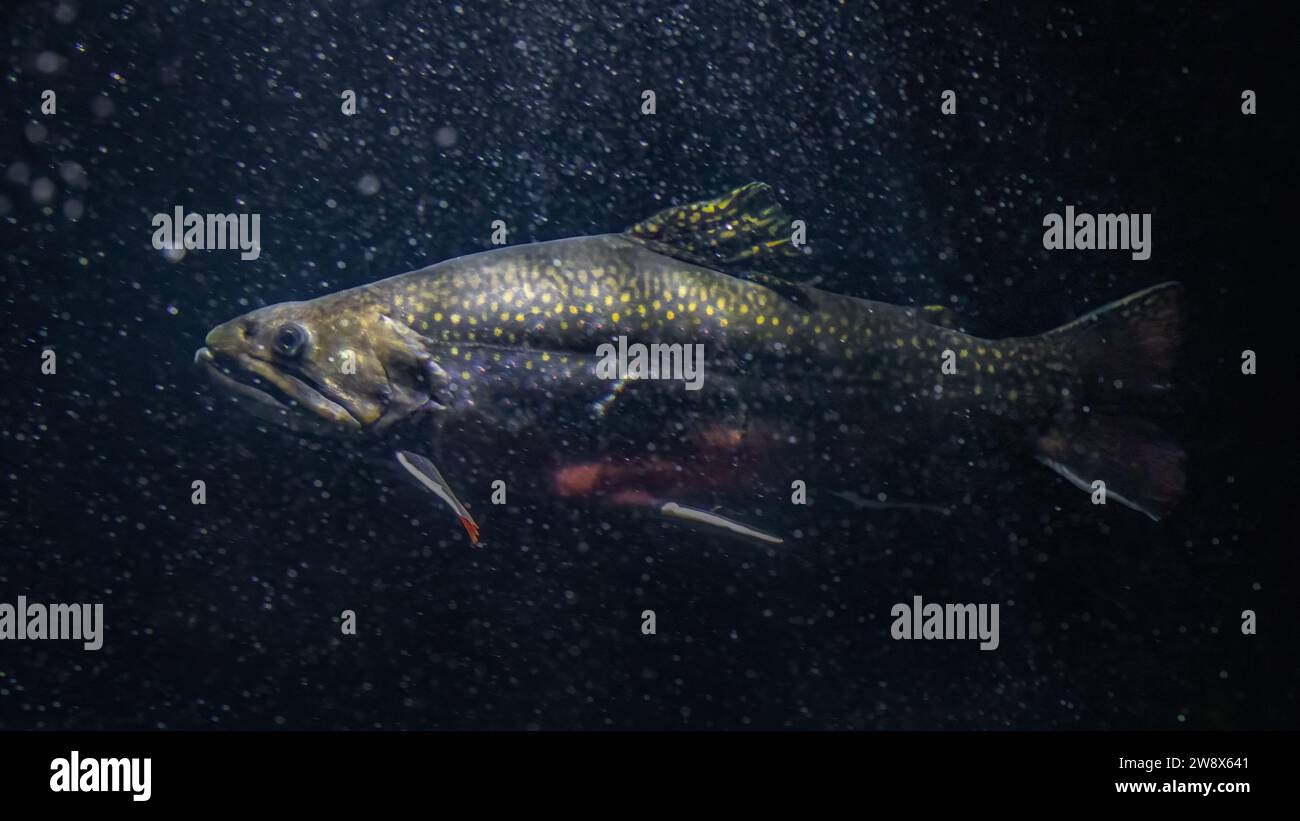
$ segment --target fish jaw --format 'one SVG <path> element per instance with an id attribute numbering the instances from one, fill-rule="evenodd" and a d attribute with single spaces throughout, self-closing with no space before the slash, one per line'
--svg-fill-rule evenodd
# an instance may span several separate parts
<path id="1" fill-rule="evenodd" d="M 196 350 L 195 363 L 205 370 L 210 380 L 223 390 L 271 409 L 289 411 L 291 406 L 271 393 L 248 381 L 241 381 L 232 374 L 237 372 L 257 377 L 273 386 L 293 401 L 324 419 L 344 429 L 359 430 L 363 424 L 345 406 L 328 398 L 320 391 L 293 375 L 281 372 L 271 365 L 246 354 L 219 357 L 211 348 L 205 346 Z"/>

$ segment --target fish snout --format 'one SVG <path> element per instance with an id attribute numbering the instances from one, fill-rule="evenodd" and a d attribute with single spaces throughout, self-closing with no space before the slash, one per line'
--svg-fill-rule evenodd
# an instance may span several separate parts
<path id="1" fill-rule="evenodd" d="M 233 355 L 243 349 L 248 338 L 248 331 L 245 320 L 237 319 L 226 322 L 215 327 L 205 336 L 205 346 L 215 352 Z"/>

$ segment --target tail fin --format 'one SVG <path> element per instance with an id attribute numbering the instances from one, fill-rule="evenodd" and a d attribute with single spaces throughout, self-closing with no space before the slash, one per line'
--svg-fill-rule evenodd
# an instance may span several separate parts
<path id="1" fill-rule="evenodd" d="M 1077 389 L 1082 394 L 1060 412 L 1036 443 L 1039 460 L 1084 490 L 1096 492 L 1095 482 L 1104 482 L 1106 497 L 1158 520 L 1170 511 L 1184 490 L 1184 454 L 1178 443 L 1148 420 L 1141 418 L 1153 395 L 1170 389 L 1179 355 L 1183 320 L 1182 285 L 1172 281 L 1149 288 L 1109 304 L 1045 335 L 1057 341 L 1080 378 Z"/>

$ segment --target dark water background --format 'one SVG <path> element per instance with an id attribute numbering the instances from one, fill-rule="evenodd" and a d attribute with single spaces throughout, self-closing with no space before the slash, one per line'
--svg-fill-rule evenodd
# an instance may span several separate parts
<path id="1" fill-rule="evenodd" d="M 61 642 L 0 643 L 0 728 L 1261 728 L 1297 726 L 1292 597 L 1295 543 L 1287 502 L 1295 464 L 1292 431 L 1260 417 L 1288 384 L 1279 339 L 1289 323 L 1277 257 L 1291 238 L 1266 228 L 1270 216 L 1293 209 L 1294 119 L 1286 112 L 1295 63 L 1268 35 L 1287 26 L 1245 3 L 1210 10 L 1162 4 L 927 4 L 924 11 L 850 3 L 194 3 L 19 3 L 5 7 L 1 202 L 0 601 L 103 601 L 108 632 L 99 653 Z M 471 550 L 449 516 L 418 496 L 379 493 L 392 474 L 210 409 L 210 390 L 190 362 L 208 327 L 258 305 L 326 293 L 487 247 L 490 222 L 505 219 L 514 243 L 617 230 L 669 203 L 707 197 L 749 180 L 767 180 L 808 228 L 826 288 L 884 301 L 953 304 L 968 330 L 991 337 L 1039 332 L 1140 287 L 1175 278 L 1187 283 L 1190 315 L 1180 433 L 1190 454 L 1187 503 L 1159 526 L 1114 504 L 1100 515 L 1076 489 L 1033 465 L 1005 493 L 1005 505 L 939 520 L 902 512 L 858 512 L 814 498 L 808 536 L 778 553 L 606 513 L 522 508 L 484 550 Z M 1001 649 L 982 653 L 971 643 L 890 641 L 889 607 L 918 593 L 930 601 L 1001 602 Z M 192 252 L 175 264 L 150 247 L 153 213 L 186 211 L 261 213 L 263 256 L 249 263 L 230 252 Z M 1043 252 L 1041 219 L 1065 207 L 1153 213 L 1153 254 Z M 1260 352 L 1261 375 L 1243 378 L 1238 365 L 1243 348 Z M 339 636 L 341 610 L 358 612 L 359 636 Z M 1241 610 L 1259 612 L 1260 635 L 1240 635 Z M 1241 89 L 1259 93 L 1259 116 L 1239 113 Z M 638 614 L 655 608 L 659 635 L 641 636 Z M 57 376 L 38 372 L 45 346 L 59 352 Z M 957 116 L 938 115 L 940 92 L 957 91 Z M 38 112 L 43 88 L 58 92 L 58 115 Z M 341 90 L 359 94 L 358 116 L 340 114 Z M 208 505 L 190 505 L 192 480 L 208 482 Z M 641 90 L 656 90 L 658 114 L 640 115 Z"/>

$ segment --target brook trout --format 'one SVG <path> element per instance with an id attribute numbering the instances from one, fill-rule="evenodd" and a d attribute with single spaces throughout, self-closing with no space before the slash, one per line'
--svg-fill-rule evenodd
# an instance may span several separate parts
<path id="1" fill-rule="evenodd" d="M 668 208 L 625 231 L 507 247 L 466 256 L 342 292 L 260 308 L 213 328 L 195 357 L 218 386 L 250 408 L 287 426 L 307 425 L 381 443 L 406 474 L 453 510 L 475 544 L 481 530 L 469 510 L 497 491 L 648 508 L 676 521 L 773 545 L 783 538 L 752 522 L 768 509 L 820 493 L 931 514 L 959 501 L 984 476 L 1035 459 L 1071 483 L 1157 520 L 1169 512 L 1184 488 L 1183 450 L 1145 416 L 1154 397 L 1169 390 L 1181 336 L 1182 300 L 1178 283 L 1157 284 L 1041 335 L 987 340 L 958 331 L 942 309 L 897 306 L 828 292 L 766 272 L 797 257 L 792 224 L 767 185 L 753 182 L 716 199 Z"/>

